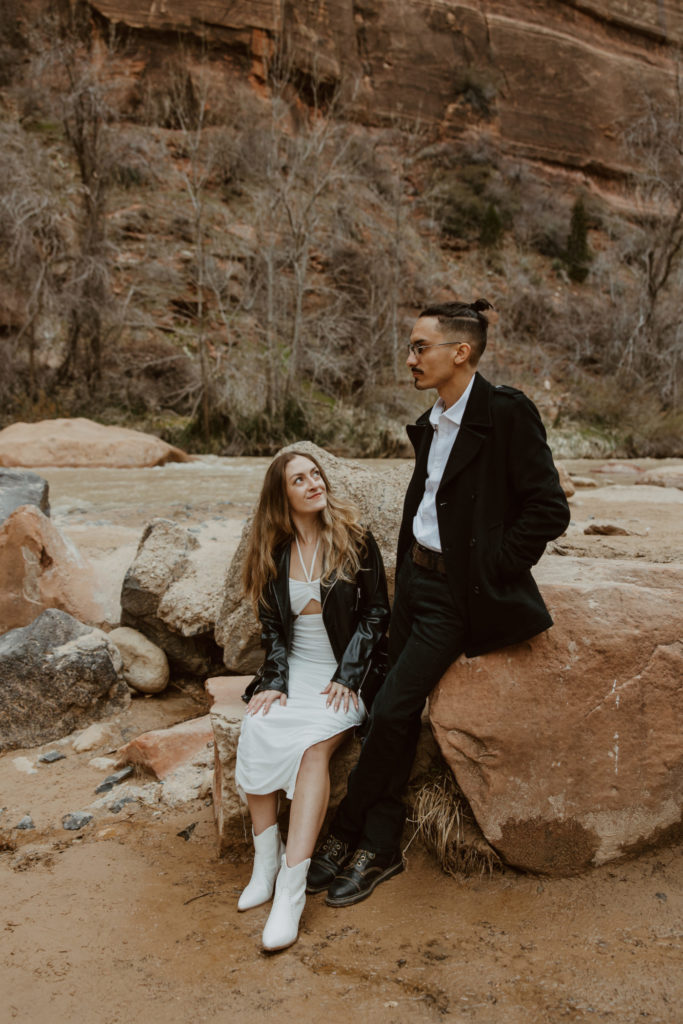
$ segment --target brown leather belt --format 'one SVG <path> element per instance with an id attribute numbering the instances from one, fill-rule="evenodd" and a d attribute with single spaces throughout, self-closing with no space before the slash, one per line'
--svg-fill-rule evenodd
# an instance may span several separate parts
<path id="1" fill-rule="evenodd" d="M 411 558 L 415 564 L 445 576 L 446 574 L 446 568 L 445 561 L 442 554 L 431 550 L 419 544 L 417 541 L 413 541 L 410 551 Z"/>

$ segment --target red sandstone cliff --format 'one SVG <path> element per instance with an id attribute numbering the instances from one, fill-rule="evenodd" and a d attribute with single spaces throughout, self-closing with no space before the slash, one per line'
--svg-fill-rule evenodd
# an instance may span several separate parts
<path id="1" fill-rule="evenodd" d="M 622 119 L 633 115 L 645 95 L 664 97 L 673 90 L 675 49 L 683 43 L 683 8 L 678 0 L 443 0 L 193 0 L 94 0 L 93 7 L 113 22 L 158 33 L 171 30 L 195 33 L 235 54 L 257 61 L 266 46 L 285 35 L 291 40 L 294 65 L 304 73 L 311 70 L 328 82 L 358 83 L 355 105 L 359 118 L 369 124 L 399 115 L 440 126 L 445 136 L 485 128 L 508 154 L 609 176 L 623 169 L 619 145 Z"/>

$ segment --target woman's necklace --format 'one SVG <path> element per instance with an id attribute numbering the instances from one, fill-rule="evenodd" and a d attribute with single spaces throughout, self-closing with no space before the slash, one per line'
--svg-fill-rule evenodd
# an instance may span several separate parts
<path id="1" fill-rule="evenodd" d="M 295 534 L 295 540 L 300 562 L 305 578 L 306 582 L 311 583 L 313 580 L 313 574 L 318 551 L 320 543 L 320 536 L 318 536 L 312 558 L 310 570 L 307 570 L 299 543 L 298 535 Z"/>

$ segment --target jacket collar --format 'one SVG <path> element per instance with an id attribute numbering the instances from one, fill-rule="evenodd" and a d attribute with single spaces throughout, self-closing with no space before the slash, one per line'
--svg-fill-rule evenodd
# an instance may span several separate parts
<path id="1" fill-rule="evenodd" d="M 488 381 L 477 372 L 459 431 L 443 473 L 440 488 L 455 478 L 477 453 L 492 423 L 490 405 L 492 387 Z M 424 481 L 427 475 L 427 463 L 433 432 L 429 409 L 424 412 L 414 424 L 407 427 L 407 432 L 416 452 L 415 477 Z"/>

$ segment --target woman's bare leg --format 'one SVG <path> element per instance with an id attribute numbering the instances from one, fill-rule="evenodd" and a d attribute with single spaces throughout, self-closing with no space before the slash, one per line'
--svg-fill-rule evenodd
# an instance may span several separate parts
<path id="1" fill-rule="evenodd" d="M 330 789 L 329 764 L 332 754 L 341 744 L 350 730 L 346 730 L 328 739 L 313 745 L 306 750 L 301 761 L 291 804 L 286 853 L 287 865 L 293 866 L 311 857 L 328 806 Z"/>
<path id="2" fill-rule="evenodd" d="M 259 835 L 268 828 L 277 822 L 277 792 L 263 795 L 246 794 L 247 802 L 251 818 L 254 835 Z"/>

